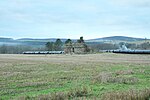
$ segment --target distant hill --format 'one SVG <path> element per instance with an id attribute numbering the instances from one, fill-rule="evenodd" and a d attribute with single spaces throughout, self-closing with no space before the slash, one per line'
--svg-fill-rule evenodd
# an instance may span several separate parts
<path id="1" fill-rule="evenodd" d="M 21 45 L 36 46 L 46 46 L 44 45 L 48 42 L 54 42 L 59 38 L 54 38 L 40 39 L 26 38 L 15 39 L 9 38 L 5 38 L 1 37 L 0 40 L 0 45 L 4 45 L 2 44 L 9 45 Z M 68 39 L 61 38 L 60 38 L 62 42 L 64 42 Z M 76 41 L 78 39 L 72 39 L 72 41 Z"/>
<path id="2" fill-rule="evenodd" d="M 8 44 L 13 45 L 23 45 L 38 46 L 43 46 L 47 43 L 45 42 L 55 42 L 57 38 L 52 38 L 40 39 L 26 38 L 16 39 L 10 38 L 6 38 L 0 37 L 0 45 L 5 44 L 10 45 Z M 87 42 L 89 44 L 97 43 L 110 42 L 118 43 L 121 42 L 137 42 L 145 40 L 144 38 L 136 38 L 132 37 L 120 36 L 110 36 L 112 37 L 108 37 L 93 39 L 85 40 L 85 42 Z M 59 38 L 63 41 L 61 42 L 64 42 L 68 39 L 61 38 Z M 77 39 L 72 39 L 72 41 L 77 41 Z M 149 40 L 148 38 L 147 40 Z"/>
<path id="3" fill-rule="evenodd" d="M 6 38 L 0 37 L 0 42 L 5 42 L 9 41 L 9 42 L 14 40 L 11 38 Z"/>
<path id="4" fill-rule="evenodd" d="M 6 38 L 0 37 L 0 45 L 20 45 L 20 42 L 18 42 L 12 38 Z"/>
<path id="5" fill-rule="evenodd" d="M 112 37 L 107 37 L 94 39 L 86 40 L 89 42 L 96 42 L 109 41 L 123 41 L 126 42 L 124 41 L 129 42 L 142 41 L 146 39 L 142 38 L 136 38 L 132 37 L 120 36 L 110 36 Z"/>
<path id="6" fill-rule="evenodd" d="M 54 42 L 58 39 L 56 38 L 52 38 L 42 39 L 38 39 L 26 38 L 20 38 L 22 39 L 17 39 L 17 41 L 37 41 L 50 42 L 48 41 L 53 42 Z M 61 39 L 63 42 L 67 40 L 68 39 Z"/>
<path id="7" fill-rule="evenodd" d="M 42 39 L 38 39 L 26 38 L 20 38 L 22 39 L 17 39 L 17 41 L 32 41 L 45 42 L 54 42 L 59 38 L 52 38 Z M 64 42 L 68 39 L 61 38 L 60 38 L 62 42 Z M 76 39 L 73 39 L 74 42 Z"/>

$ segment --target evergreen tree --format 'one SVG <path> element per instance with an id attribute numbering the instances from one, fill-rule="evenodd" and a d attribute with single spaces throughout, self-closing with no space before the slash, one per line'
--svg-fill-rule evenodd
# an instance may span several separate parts
<path id="1" fill-rule="evenodd" d="M 65 44 L 69 44 L 68 43 L 72 44 L 72 40 L 71 39 L 67 39 L 65 42 Z"/>
<path id="2" fill-rule="evenodd" d="M 57 52 L 58 51 L 62 50 L 62 43 L 61 39 L 57 39 L 55 43 L 54 44 L 54 48 Z"/>
<path id="3" fill-rule="evenodd" d="M 54 50 L 54 43 L 52 42 L 47 42 L 46 45 L 47 50 L 51 51 Z"/>
<path id="4" fill-rule="evenodd" d="M 78 41 L 77 39 L 77 43 L 84 43 L 84 40 L 82 35 Z"/>

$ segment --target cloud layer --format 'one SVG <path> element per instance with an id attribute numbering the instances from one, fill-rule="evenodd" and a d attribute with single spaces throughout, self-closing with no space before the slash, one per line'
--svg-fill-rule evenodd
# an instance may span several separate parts
<path id="1" fill-rule="evenodd" d="M 150 1 L 148 0 L 108 0 L 110 1 L 102 0 L 64 0 L 0 0 L 0 36 L 13 37 L 17 38 L 24 37 L 44 38 L 49 37 L 60 37 L 77 38 L 82 35 L 86 38 L 94 38 L 108 36 L 117 35 L 121 35 L 139 37 L 145 37 L 150 38 L 149 30 L 150 22 L 150 16 L 149 12 L 150 8 Z"/>

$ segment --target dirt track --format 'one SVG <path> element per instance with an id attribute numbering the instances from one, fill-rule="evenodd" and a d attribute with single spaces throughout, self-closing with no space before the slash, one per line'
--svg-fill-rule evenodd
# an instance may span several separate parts
<path id="1" fill-rule="evenodd" d="M 96 54 L 80 55 L 23 55 L 21 54 L 17 55 L 9 54 L 11 55 L 7 54 L 3 55 L 2 53 L 0 56 L 0 65 L 6 63 L 4 62 L 9 63 L 17 63 L 15 62 L 20 63 L 18 62 L 23 63 L 27 63 L 31 64 L 38 63 L 54 63 L 59 64 L 63 63 L 63 64 L 65 63 L 70 64 L 74 63 L 78 64 L 91 63 L 96 63 L 94 62 L 99 63 L 99 62 L 102 63 L 129 63 L 146 64 L 150 64 L 150 55 L 139 55 L 123 54 L 107 54 L 103 53 L 105 54 Z"/>

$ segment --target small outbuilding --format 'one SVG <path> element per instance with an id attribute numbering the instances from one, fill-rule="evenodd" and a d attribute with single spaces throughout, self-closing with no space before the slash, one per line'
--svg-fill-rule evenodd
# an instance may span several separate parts
<path id="1" fill-rule="evenodd" d="M 74 54 L 84 54 L 89 52 L 90 51 L 88 47 L 85 43 L 71 43 L 73 44 L 69 43 L 65 45 L 64 51 L 65 53 Z"/>
<path id="2" fill-rule="evenodd" d="M 64 51 L 66 54 L 85 54 L 89 52 L 90 52 L 90 50 L 88 46 L 86 44 L 83 39 L 83 37 L 80 37 L 79 41 L 78 39 L 77 42 L 73 43 L 72 42 L 70 39 L 67 40 L 65 44 Z"/>

